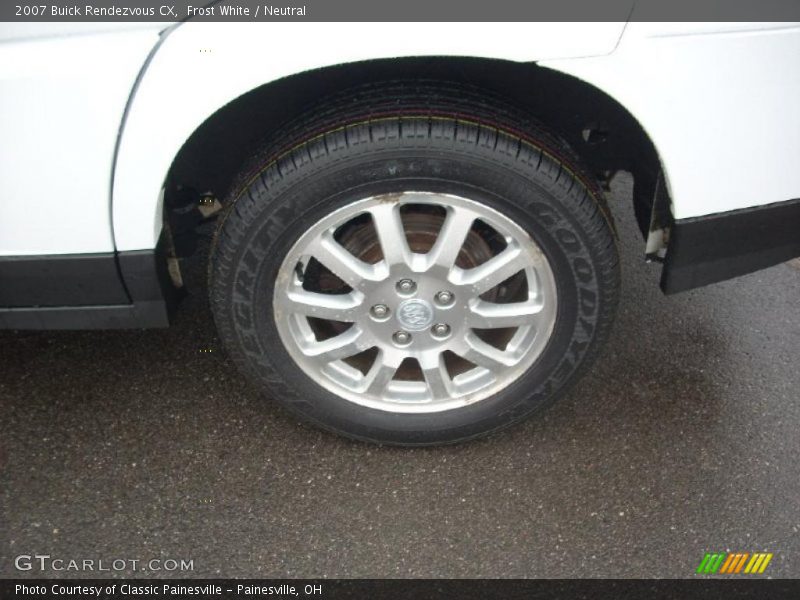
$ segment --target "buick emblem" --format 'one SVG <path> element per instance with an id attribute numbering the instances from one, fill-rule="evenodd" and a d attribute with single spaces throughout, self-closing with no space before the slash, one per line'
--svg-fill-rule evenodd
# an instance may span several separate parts
<path id="1" fill-rule="evenodd" d="M 430 326 L 433 321 L 434 313 L 432 306 L 426 301 L 419 299 L 409 299 L 400 304 L 397 311 L 397 319 L 402 327 L 406 330 L 415 331 L 423 330 Z"/>

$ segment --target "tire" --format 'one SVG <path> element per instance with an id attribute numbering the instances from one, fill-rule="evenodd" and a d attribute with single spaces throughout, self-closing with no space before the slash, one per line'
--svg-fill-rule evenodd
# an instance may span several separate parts
<path id="1" fill-rule="evenodd" d="M 601 192 L 562 140 L 502 101 L 463 87 L 402 82 L 354 89 L 327 102 L 271 138 L 243 168 L 219 226 L 210 262 L 210 302 L 219 334 L 233 361 L 268 395 L 308 422 L 351 438 L 385 444 L 416 446 L 463 442 L 522 421 L 560 396 L 588 368 L 610 331 L 618 296 L 619 270 L 615 240 Z"/>

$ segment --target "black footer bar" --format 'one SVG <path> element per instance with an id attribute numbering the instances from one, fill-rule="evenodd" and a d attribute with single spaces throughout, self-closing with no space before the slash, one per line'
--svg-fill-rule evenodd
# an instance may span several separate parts
<path id="1" fill-rule="evenodd" d="M 783 600 L 800 598 L 800 580 L 774 580 L 734 578 L 701 578 L 681 580 L 658 579 L 652 580 L 590 579 L 574 580 L 552 579 L 522 580 L 456 580 L 434 579 L 390 580 L 320 579 L 316 580 L 192 579 L 153 580 L 139 579 L 45 579 L 7 580 L 0 582 L 0 597 L 7 599 L 61 598 L 66 600 L 94 598 L 109 599 L 147 598 L 152 599 L 240 598 L 247 599 L 368 599 L 461 600 L 501 598 L 505 600 L 523 599 L 528 600 L 563 598 L 572 600 L 642 598 L 649 600 L 683 600 L 687 598 L 715 598 L 724 599 L 753 598 Z"/>

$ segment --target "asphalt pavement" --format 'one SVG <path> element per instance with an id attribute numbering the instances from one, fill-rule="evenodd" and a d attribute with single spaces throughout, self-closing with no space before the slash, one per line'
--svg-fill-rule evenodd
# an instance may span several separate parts
<path id="1" fill-rule="evenodd" d="M 203 288 L 203 265 L 196 260 L 186 265 L 192 294 L 183 302 L 173 327 L 164 330 L 77 332 L 0 332 L 0 577 L 95 575 L 309 577 L 691 577 L 706 552 L 774 552 L 764 576 L 799 577 L 800 568 L 800 264 L 790 263 L 727 282 L 666 298 L 658 290 L 659 267 L 641 261 L 642 244 L 632 221 L 629 184 L 621 181 L 612 198 L 623 250 L 623 295 L 614 332 L 601 359 L 567 396 L 540 417 L 494 437 L 455 447 L 411 450 L 379 447 L 348 441 L 298 423 L 238 375 L 216 339 Z M 120 572 L 16 571 L 15 557 L 39 554 L 62 560 L 128 561 Z M 193 561 L 191 572 L 163 570 L 179 560 Z M 161 571 L 140 570 L 152 559 L 160 560 Z"/>

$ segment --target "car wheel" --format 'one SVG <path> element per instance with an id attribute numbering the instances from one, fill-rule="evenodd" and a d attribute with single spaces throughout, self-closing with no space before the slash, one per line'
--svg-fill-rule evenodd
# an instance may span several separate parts
<path id="1" fill-rule="evenodd" d="M 619 275 L 615 241 L 600 192 L 564 143 L 527 117 L 481 95 L 442 87 L 400 86 L 357 91 L 310 114 L 254 155 L 254 163 L 244 168 L 219 229 L 211 259 L 210 296 L 215 322 L 230 356 L 272 398 L 315 425 L 358 439 L 398 445 L 422 445 L 459 442 L 484 435 L 522 420 L 558 397 L 591 361 L 610 329 L 617 298 Z"/>

